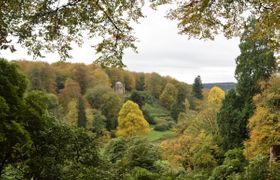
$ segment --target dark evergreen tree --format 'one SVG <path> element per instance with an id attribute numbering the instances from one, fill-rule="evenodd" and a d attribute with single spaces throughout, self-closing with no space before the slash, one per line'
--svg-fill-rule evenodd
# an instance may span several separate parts
<path id="1" fill-rule="evenodd" d="M 84 101 L 82 97 L 81 96 L 78 100 L 77 106 L 78 114 L 78 124 L 77 122 L 78 127 L 83 127 L 85 128 L 87 123 L 86 114 L 85 112 Z"/>
<path id="2" fill-rule="evenodd" d="M 171 117 L 176 121 L 180 113 L 180 112 L 184 112 L 185 111 L 185 107 L 184 103 L 186 98 L 187 98 L 187 89 L 186 85 L 182 84 L 179 84 L 177 87 L 178 92 L 177 95 L 176 102 L 172 105 L 171 110 Z"/>
<path id="3" fill-rule="evenodd" d="M 192 91 L 192 95 L 197 98 L 200 99 L 204 98 L 203 97 L 202 91 L 203 87 L 201 79 L 202 78 L 198 75 L 195 79 L 192 87 L 193 88 Z"/>
<path id="4" fill-rule="evenodd" d="M 226 95 L 221 108 L 217 116 L 217 121 L 219 129 L 220 134 L 222 138 L 222 147 L 226 150 L 241 146 L 244 139 L 248 137 L 247 128 L 247 119 L 243 117 L 242 112 L 244 105 L 243 98 L 238 95 L 237 95 L 235 90 L 231 89 Z"/>
<path id="5" fill-rule="evenodd" d="M 137 79 L 136 82 L 136 90 L 141 91 L 143 91 L 145 87 L 145 77 L 144 73 L 141 73 Z"/>
<path id="6" fill-rule="evenodd" d="M 248 37 L 254 27 L 254 22 L 252 21 L 246 28 L 246 30 L 242 37 L 240 45 L 239 45 L 241 53 L 236 60 L 237 67 L 236 65 L 235 76 L 238 82 L 237 85 L 237 91 L 241 96 L 246 98 L 246 99 L 250 100 L 255 94 L 260 92 L 260 88 L 258 83 L 261 81 L 268 81 L 271 75 L 276 71 L 277 67 L 276 59 L 272 50 L 269 48 L 267 40 L 263 39 L 254 40 L 248 39 Z"/>
<path id="7" fill-rule="evenodd" d="M 146 96 L 147 96 L 145 92 L 137 91 L 138 90 L 133 90 L 129 98 L 129 99 L 138 104 L 141 109 L 145 104 L 146 98 Z"/>
<path id="8" fill-rule="evenodd" d="M 236 66 L 235 76 L 238 81 L 237 86 L 236 92 L 230 91 L 226 96 L 220 111 L 217 119 L 221 135 L 223 137 L 223 141 L 222 146 L 226 149 L 237 147 L 242 145 L 242 141 L 248 137 L 247 126 L 247 122 L 254 112 L 255 108 L 252 101 L 253 96 L 261 91 L 259 84 L 260 81 L 266 82 L 275 71 L 277 67 L 276 63 L 276 59 L 273 53 L 269 48 L 265 39 L 265 36 L 263 39 L 251 40 L 249 37 L 254 28 L 254 20 L 252 20 L 246 27 L 239 46 L 241 53 L 236 60 L 237 68 Z"/>

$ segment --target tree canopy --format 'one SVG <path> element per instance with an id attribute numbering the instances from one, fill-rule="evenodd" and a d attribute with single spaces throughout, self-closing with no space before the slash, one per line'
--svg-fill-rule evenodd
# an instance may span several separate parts
<path id="1" fill-rule="evenodd" d="M 237 86 L 237 92 L 242 96 L 247 99 L 251 99 L 255 94 L 260 92 L 260 88 L 258 83 L 261 81 L 268 81 L 271 75 L 276 71 L 277 67 L 276 59 L 272 50 L 268 45 L 268 39 L 265 37 L 261 37 L 257 39 L 252 40 L 250 37 L 256 27 L 256 20 L 252 19 L 245 27 L 245 32 L 242 34 L 242 38 L 239 46 L 241 53 L 236 59 L 236 65 L 235 76 L 238 81 Z"/>
<path id="2" fill-rule="evenodd" d="M 171 109 L 172 105 L 176 102 L 177 94 L 178 93 L 176 88 L 173 84 L 169 83 L 167 83 L 161 95 L 160 96 L 160 100 L 163 106 L 167 108 L 167 109 Z"/>
<path id="3" fill-rule="evenodd" d="M 124 66 L 121 60 L 123 54 L 123 50 L 130 47 L 136 49 L 134 43 L 136 39 L 133 35 L 132 31 L 131 22 L 137 22 L 140 17 L 143 17 L 141 10 L 144 3 L 142 0 L 138 0 L 132 1 L 128 0 L 122 1 L 92 1 L 70 0 L 65 1 L 55 0 L 40 0 L 36 1 L 30 0 L 24 0 L 20 1 L 14 0 L 2 0 L 0 4 L 0 49 L 8 49 L 15 51 L 13 43 L 19 43 L 30 51 L 28 52 L 40 57 L 49 51 L 59 53 L 62 59 L 70 57 L 69 52 L 72 48 L 73 43 L 80 45 L 85 38 L 93 38 L 101 40 L 97 44 L 93 42 L 96 52 L 101 54 L 96 61 L 105 65 Z"/>
<path id="4" fill-rule="evenodd" d="M 280 6 L 280 2 L 277 0 L 251 1 L 241 0 L 236 1 L 232 0 L 227 1 L 221 0 L 212 1 L 210 0 L 152 0 L 152 6 L 156 8 L 158 6 L 164 4 L 176 4 L 169 11 L 167 16 L 171 19 L 179 21 L 178 22 L 179 33 L 188 35 L 189 37 L 193 37 L 201 39 L 214 39 L 215 35 L 222 33 L 228 38 L 236 36 L 241 37 L 244 30 L 244 26 L 252 17 L 256 19 L 256 27 L 250 36 L 253 40 L 255 38 L 266 37 L 271 48 L 279 52 L 280 26 L 280 19 L 279 14 Z"/>
<path id="5" fill-rule="evenodd" d="M 203 97 L 202 91 L 203 87 L 202 83 L 201 78 L 202 77 L 198 76 L 195 78 L 192 88 L 193 86 L 192 92 L 193 96 L 199 99 L 202 99 Z"/>
<path id="6" fill-rule="evenodd" d="M 130 137 L 138 135 L 144 135 L 148 133 L 149 131 L 149 125 L 147 121 L 145 120 L 142 112 L 137 104 L 129 100 L 123 105 L 119 113 L 118 122 L 117 132 L 117 136 L 122 137 Z"/>
<path id="7" fill-rule="evenodd" d="M 61 1 L 59 0 L 39 0 L 35 1 L 29 0 L 1 0 L 0 5 L 0 49 L 8 49 L 15 51 L 14 43 L 19 43 L 36 57 L 43 57 L 45 53 L 52 52 L 58 52 L 62 60 L 72 56 L 69 53 L 74 43 L 81 45 L 84 39 L 90 38 L 98 40 L 91 42 L 99 56 L 95 61 L 103 66 L 111 66 L 124 67 L 122 60 L 124 49 L 129 48 L 136 50 L 135 42 L 137 38 L 133 34 L 132 22 L 137 22 L 143 16 L 142 11 L 144 4 L 144 0 L 137 0 L 131 1 L 127 0 L 110 2 L 101 0 L 92 1 L 70 0 Z M 163 4 L 175 4 L 170 10 L 167 16 L 171 19 L 178 21 L 179 33 L 184 34 L 201 39 L 214 39 L 215 35 L 222 33 L 227 37 L 241 36 L 244 31 L 244 25 L 248 22 L 250 18 L 256 18 L 256 27 L 250 36 L 252 39 L 265 36 L 268 40 L 269 47 L 279 53 L 280 24 L 279 11 L 280 4 L 278 0 L 252 1 L 227 1 L 219 0 L 215 1 L 205 0 L 150 0 L 151 7 L 155 8 Z"/>
<path id="8" fill-rule="evenodd" d="M 208 94 L 207 100 L 209 104 L 213 106 L 218 105 L 220 105 L 221 104 L 223 99 L 224 99 L 225 94 L 223 90 L 220 88 L 216 86 L 212 87 L 214 88 L 211 88 Z"/>
<path id="9" fill-rule="evenodd" d="M 256 95 L 254 98 L 256 106 L 256 110 L 252 117 L 249 120 L 250 137 L 245 143 L 245 151 L 247 158 L 251 159 L 255 159 L 259 155 L 265 155 L 269 154 L 270 149 L 274 146 L 280 145 L 280 114 L 279 115 L 280 107 L 280 77 L 273 77 L 270 81 L 268 85 L 261 94 Z"/>

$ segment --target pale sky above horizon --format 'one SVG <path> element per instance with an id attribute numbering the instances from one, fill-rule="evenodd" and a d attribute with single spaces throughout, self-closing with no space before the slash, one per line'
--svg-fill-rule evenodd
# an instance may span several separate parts
<path id="1" fill-rule="evenodd" d="M 169 20 L 164 17 L 167 9 L 163 8 L 159 8 L 159 10 L 155 11 L 147 7 L 142 10 L 146 16 L 146 18 L 141 19 L 140 24 L 133 25 L 138 42 L 136 44 L 138 48 L 138 54 L 126 49 L 123 61 L 127 65 L 127 69 L 131 71 L 144 72 L 156 72 L 162 75 L 168 75 L 181 81 L 189 83 L 193 83 L 194 78 L 198 75 L 200 75 L 203 83 L 214 82 L 236 82 L 234 77 L 235 63 L 235 59 L 240 53 L 238 46 L 239 42 L 238 38 L 228 40 L 222 36 L 218 36 L 214 41 L 209 41 L 193 39 L 188 39 L 188 36 L 179 35 L 176 22 Z M 90 40 L 86 40 L 82 47 L 75 47 L 71 52 L 73 58 L 66 60 L 69 62 L 82 62 L 88 64 L 92 63 L 95 55 L 94 49 L 90 47 Z M 30 56 L 28 56 L 26 51 L 18 45 L 16 47 L 17 51 L 13 53 L 1 50 L 0 56 L 12 60 L 23 59 L 30 60 L 34 59 Z M 50 63 L 55 62 L 59 59 L 58 54 L 47 54 L 43 61 L 46 61 Z"/>

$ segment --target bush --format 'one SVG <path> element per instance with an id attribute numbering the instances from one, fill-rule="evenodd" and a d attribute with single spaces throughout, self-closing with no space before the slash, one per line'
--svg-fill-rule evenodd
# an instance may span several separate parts
<path id="1" fill-rule="evenodd" d="M 149 124 L 156 124 L 154 117 L 152 117 L 149 111 L 145 109 L 143 109 L 144 118 L 148 121 Z"/>
<path id="2" fill-rule="evenodd" d="M 249 166 L 246 167 L 245 172 L 244 179 L 251 180 L 260 179 L 258 180 L 263 180 L 268 179 L 269 171 L 268 172 L 269 168 L 268 158 L 263 156 L 260 156 L 255 159 L 256 160 L 250 161 Z"/>
<path id="3" fill-rule="evenodd" d="M 174 126 L 175 128 L 176 123 L 173 121 L 169 121 L 167 122 L 168 124 L 169 129 L 173 128 Z"/>
<path id="4" fill-rule="evenodd" d="M 159 175 L 156 173 L 151 172 L 146 169 L 138 167 L 136 167 L 132 170 L 131 174 L 127 175 L 126 175 L 125 179 L 130 180 L 154 180 L 159 178 Z"/>
<path id="5" fill-rule="evenodd" d="M 154 129 L 154 130 L 159 131 L 164 131 L 169 130 L 169 124 L 167 123 L 159 123 L 161 124 L 157 124 Z"/>
<path id="6" fill-rule="evenodd" d="M 140 167 L 152 171 L 156 169 L 155 164 L 155 162 L 161 159 L 161 156 L 158 147 L 153 144 L 145 139 L 137 137 L 133 137 L 135 138 L 118 138 L 114 139 L 106 146 L 104 155 L 113 163 L 116 163 L 118 168 L 126 170 L 131 170 L 135 167 Z"/>
<path id="7" fill-rule="evenodd" d="M 218 166 L 213 170 L 211 178 L 209 178 L 210 180 L 221 179 L 229 179 L 232 177 L 238 177 L 236 176 L 244 171 L 244 168 L 247 164 L 247 162 L 243 154 L 243 150 L 241 149 L 237 148 L 228 151 L 225 153 L 225 157 L 224 161 L 222 165 Z"/>

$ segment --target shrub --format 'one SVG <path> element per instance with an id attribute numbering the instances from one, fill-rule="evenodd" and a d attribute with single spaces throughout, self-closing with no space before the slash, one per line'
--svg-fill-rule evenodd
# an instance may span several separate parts
<path id="1" fill-rule="evenodd" d="M 159 175 L 156 173 L 151 172 L 146 169 L 138 167 L 136 167 L 132 170 L 131 174 L 127 175 L 125 179 L 132 180 L 154 180 L 159 178 Z"/>
<path id="2" fill-rule="evenodd" d="M 144 118 L 148 121 L 149 124 L 156 124 L 154 117 L 152 116 L 151 115 L 149 111 L 145 109 L 143 109 Z"/>
<path id="3" fill-rule="evenodd" d="M 269 173 L 268 168 L 269 170 L 268 162 L 268 158 L 267 158 L 263 156 L 258 156 L 255 160 L 251 161 L 250 160 L 249 166 L 247 166 L 245 170 L 244 179 L 250 180 L 254 180 L 256 179 L 263 180 L 268 179 L 268 175 Z"/>
<path id="4" fill-rule="evenodd" d="M 159 123 L 161 124 L 157 124 L 154 129 L 154 130 L 159 131 L 164 131 L 169 130 L 169 124 L 167 123 Z"/>

